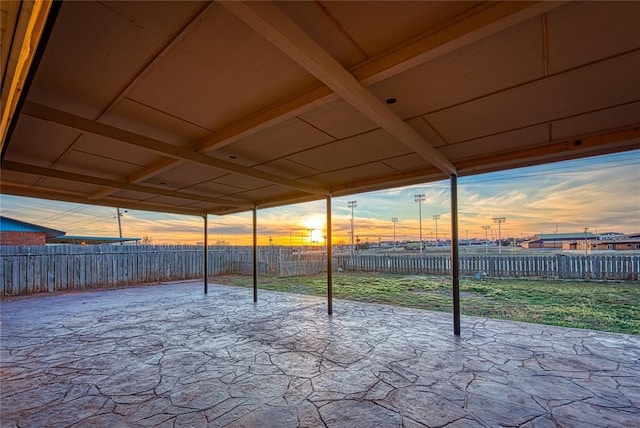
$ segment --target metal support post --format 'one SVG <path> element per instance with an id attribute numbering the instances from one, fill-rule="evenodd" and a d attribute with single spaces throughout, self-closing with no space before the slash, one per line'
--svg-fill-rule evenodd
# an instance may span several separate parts
<path id="1" fill-rule="evenodd" d="M 257 303 L 257 278 L 258 274 L 257 273 L 257 206 L 254 206 L 253 211 L 253 301 Z"/>
<path id="2" fill-rule="evenodd" d="M 333 297 L 332 282 L 332 200 L 330 194 L 326 199 L 326 241 L 327 263 L 327 292 L 328 314 L 331 315 L 333 311 L 332 306 L 332 295 Z"/>
<path id="3" fill-rule="evenodd" d="M 203 274 L 204 290 L 204 294 L 208 294 L 208 217 L 206 213 L 203 217 L 204 221 L 204 241 L 203 264 Z"/>
<path id="4" fill-rule="evenodd" d="M 458 222 L 457 184 L 457 176 L 453 173 L 450 177 L 451 211 L 451 228 L 452 232 L 451 249 L 451 265 L 452 283 L 453 305 L 454 329 L 454 335 L 459 336 L 461 331 L 460 320 L 460 298 L 459 275 L 459 255 Z"/>

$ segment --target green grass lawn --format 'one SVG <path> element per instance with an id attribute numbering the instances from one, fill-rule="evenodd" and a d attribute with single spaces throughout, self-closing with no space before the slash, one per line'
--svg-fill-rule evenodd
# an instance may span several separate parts
<path id="1" fill-rule="evenodd" d="M 640 283 L 550 280 L 504 279 L 484 279 L 480 281 L 469 278 L 461 278 L 461 314 L 475 316 L 632 334 L 640 334 Z M 334 298 L 387 304 L 445 312 L 452 312 L 451 282 L 449 277 L 420 275 L 402 275 L 367 273 L 334 273 Z M 259 289 L 263 289 L 293 293 L 322 296 L 326 296 L 326 274 L 287 278 L 259 277 Z M 252 278 L 245 276 L 219 276 L 213 280 L 223 284 L 251 287 Z"/>

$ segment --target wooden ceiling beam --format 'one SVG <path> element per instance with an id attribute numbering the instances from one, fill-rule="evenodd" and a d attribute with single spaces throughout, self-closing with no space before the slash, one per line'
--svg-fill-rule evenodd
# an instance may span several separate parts
<path id="1" fill-rule="evenodd" d="M 59 192 L 53 190 L 41 191 L 35 190 L 20 186 L 2 185 L 2 193 L 11 195 L 41 199 L 103 206 L 124 208 L 128 209 L 137 210 L 186 215 L 202 216 L 206 214 L 204 210 L 184 208 L 177 208 L 172 206 L 147 203 L 134 202 L 122 199 L 115 199 L 117 198 L 98 200 L 89 200 L 85 197 L 70 193 Z"/>
<path id="2" fill-rule="evenodd" d="M 549 143 L 526 148 L 520 148 L 513 151 L 497 153 L 461 160 L 458 163 L 460 167 L 461 175 L 471 175 L 490 172 L 511 168 L 537 165 L 549 160 L 556 161 L 565 160 L 610 153 L 611 149 L 606 147 L 615 145 L 617 151 L 626 151 L 640 149 L 640 124 L 632 127 L 599 134 L 560 139 Z"/>
<path id="3" fill-rule="evenodd" d="M 438 58 L 498 32 L 556 8 L 565 3 L 561 1 L 550 2 L 524 1 L 522 2 L 503 2 L 480 6 L 473 9 L 445 27 L 424 34 L 374 59 L 352 69 L 353 76 L 363 85 L 368 86 L 392 77 L 409 69 Z M 268 109 L 249 116 L 238 122 L 219 130 L 212 136 L 199 143 L 194 145 L 195 150 L 204 153 L 215 150 L 262 131 L 272 126 L 309 111 L 316 107 L 331 102 L 339 97 L 327 86 L 322 85 L 293 98 L 273 106 Z M 168 158 L 142 171 L 128 181 L 139 182 L 137 176 L 144 177 L 141 181 L 181 164 L 172 158 Z M 96 193 L 96 197 L 103 197 L 108 195 L 114 190 L 104 189 Z"/>
<path id="4" fill-rule="evenodd" d="M 556 140 L 545 144 L 508 151 L 479 156 L 456 161 L 459 168 L 459 176 L 470 176 L 509 169 L 540 165 L 546 163 L 609 154 L 613 152 L 630 151 L 640 149 L 640 123 L 629 127 L 598 134 L 578 136 Z M 441 179 L 440 171 L 432 166 L 396 172 L 383 176 L 356 181 L 331 187 L 332 197 L 346 196 L 361 192 L 383 190 L 393 186 L 403 186 L 436 181 Z M 278 205 L 270 200 L 260 201 L 260 206 L 268 207 Z"/>
<path id="5" fill-rule="evenodd" d="M 552 2 L 525 1 L 521 2 L 499 2 L 474 8 L 446 27 L 426 33 L 374 59 L 352 69 L 353 76 L 365 87 L 392 77 L 411 68 L 438 58 L 498 32 L 556 8 L 567 2 L 562 1 Z M 328 86 L 321 85 L 293 98 L 284 101 L 260 112 L 256 113 L 217 131 L 214 135 L 193 146 L 195 150 L 204 153 L 218 149 L 255 134 L 284 121 L 305 113 L 319 106 L 339 98 Z M 179 165 L 175 160 L 169 159 L 160 163 L 163 171 Z M 152 167 L 140 173 L 147 178 L 155 175 Z M 99 193 L 108 196 L 109 190 L 105 189 Z"/>
<path id="6" fill-rule="evenodd" d="M 273 3 L 267 2 L 252 3 L 229 1 L 222 1 L 225 7 L 255 31 L 320 80 L 351 105 L 405 145 L 446 174 L 456 174 L 456 167 L 412 128 L 398 117 L 395 113 L 363 86 L 330 55 L 277 7 Z"/>
<path id="7" fill-rule="evenodd" d="M 26 102 L 21 113 L 44 120 L 49 121 L 78 130 L 117 140 L 150 150 L 178 160 L 185 160 L 218 168 L 231 172 L 264 180 L 272 183 L 276 183 L 308 193 L 324 195 L 329 194 L 326 189 L 311 186 L 292 180 L 216 158 L 138 134 L 45 106 L 31 102 Z"/>
<path id="8" fill-rule="evenodd" d="M 200 195 L 152 187 L 106 179 L 54 169 L 45 168 L 11 161 L 5 161 L 2 165 L 2 169 L 47 177 L 89 184 L 124 190 L 139 192 L 147 194 L 166 196 L 192 200 L 227 206 L 227 205 L 244 208 L 252 208 L 253 204 L 218 198 L 212 198 Z"/>
<path id="9" fill-rule="evenodd" d="M 493 2 L 470 11 L 448 26 L 431 33 L 427 33 L 395 49 L 391 52 L 354 70 L 353 74 L 363 85 L 368 86 L 395 76 L 430 61 L 461 49 L 487 37 L 528 20 L 544 14 L 569 2 L 565 1 L 522 1 L 518 2 Z"/>
<path id="10" fill-rule="evenodd" d="M 562 1 L 552 2 L 522 1 L 524 2 L 497 2 L 474 9 L 446 27 L 422 35 L 350 70 L 354 77 L 365 87 L 397 75 L 407 70 L 455 51 L 505 29 L 547 12 L 566 3 Z M 196 146 L 197 151 L 206 152 L 215 150 L 289 119 L 307 112 L 320 105 L 333 101 L 337 96 L 331 89 L 323 85 L 258 113 L 249 116 L 225 128 L 217 130 L 216 134 L 204 140 Z"/>

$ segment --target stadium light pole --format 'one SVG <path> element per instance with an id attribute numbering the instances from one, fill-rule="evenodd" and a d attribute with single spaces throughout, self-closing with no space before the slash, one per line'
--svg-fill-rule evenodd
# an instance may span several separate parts
<path id="1" fill-rule="evenodd" d="M 393 248 L 397 247 L 396 246 L 396 223 L 398 222 L 398 218 L 396 217 L 392 217 L 391 220 L 393 224 Z"/>
<path id="2" fill-rule="evenodd" d="M 492 229 L 490 225 L 484 225 L 486 226 L 482 226 L 482 228 L 485 232 L 485 253 L 488 254 L 488 230 Z"/>
<path id="3" fill-rule="evenodd" d="M 499 227 L 498 234 L 499 250 L 499 254 L 501 254 L 501 224 L 506 222 L 506 217 L 493 217 L 492 220 L 496 223 L 498 224 L 498 229 Z"/>
<path id="4" fill-rule="evenodd" d="M 355 201 L 348 201 L 348 206 L 351 210 L 351 254 L 353 257 L 354 253 L 354 208 L 357 207 L 357 201 L 353 200 Z"/>
<path id="5" fill-rule="evenodd" d="M 418 195 L 414 195 L 414 201 L 418 203 L 419 207 L 419 233 L 420 235 L 419 250 L 421 254 L 423 251 L 422 225 L 421 206 L 423 201 L 424 203 L 426 194 L 416 194 Z"/>
<path id="6" fill-rule="evenodd" d="M 435 221 L 435 246 L 438 247 L 438 218 L 439 220 L 441 216 L 438 214 L 439 215 L 434 215 L 432 216 Z"/>

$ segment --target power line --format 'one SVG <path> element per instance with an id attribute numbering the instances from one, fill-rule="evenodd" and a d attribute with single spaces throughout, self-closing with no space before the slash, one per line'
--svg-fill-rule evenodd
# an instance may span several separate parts
<path id="1" fill-rule="evenodd" d="M 75 207 L 63 212 L 54 214 L 44 218 L 35 221 L 38 222 L 42 222 L 62 216 L 66 214 L 84 209 L 90 206 L 85 204 L 78 207 Z"/>

